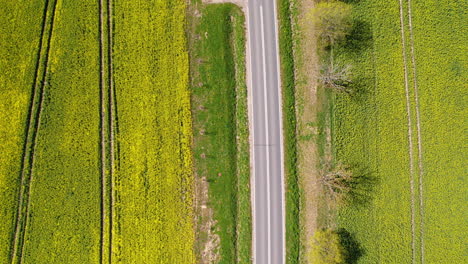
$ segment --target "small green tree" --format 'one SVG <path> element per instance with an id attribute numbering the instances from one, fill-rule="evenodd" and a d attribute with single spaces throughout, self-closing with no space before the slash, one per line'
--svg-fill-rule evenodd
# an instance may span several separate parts
<path id="1" fill-rule="evenodd" d="M 311 14 L 311 18 L 314 23 L 315 30 L 320 39 L 328 45 L 333 45 L 337 42 L 343 40 L 345 36 L 349 33 L 352 27 L 352 21 L 351 12 L 352 10 L 351 5 L 342 2 L 334 1 L 328 2 L 321 2 L 316 5 Z"/>
<path id="2" fill-rule="evenodd" d="M 311 248 L 309 258 L 309 263 L 320 264 L 341 264 L 345 263 L 347 253 L 346 248 L 342 245 L 339 234 L 331 229 L 326 229 L 316 231 L 312 239 L 311 244 Z"/>

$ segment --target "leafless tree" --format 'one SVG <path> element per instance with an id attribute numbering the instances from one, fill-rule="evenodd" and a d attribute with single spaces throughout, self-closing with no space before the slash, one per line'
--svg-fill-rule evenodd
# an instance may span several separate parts
<path id="1" fill-rule="evenodd" d="M 351 86 L 352 83 L 351 78 L 351 65 L 339 66 L 335 66 L 332 61 L 329 65 L 325 65 L 322 70 L 320 77 L 320 80 L 325 87 L 341 93 L 345 93 L 349 95 L 352 94 L 353 90 Z"/>
<path id="2" fill-rule="evenodd" d="M 352 191 L 354 178 L 353 174 L 349 167 L 341 164 L 332 169 L 326 169 L 326 170 L 321 179 L 323 185 L 326 189 L 328 194 L 331 196 L 332 200 L 338 203 L 341 203 L 345 201 L 347 197 L 346 196 Z"/>

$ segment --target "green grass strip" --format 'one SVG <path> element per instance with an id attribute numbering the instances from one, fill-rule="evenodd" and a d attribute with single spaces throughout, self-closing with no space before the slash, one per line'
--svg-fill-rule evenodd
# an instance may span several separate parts
<path id="1" fill-rule="evenodd" d="M 290 1 L 286 0 L 278 0 L 279 31 L 279 38 L 281 69 L 281 77 L 283 96 L 283 122 L 285 151 L 285 155 L 286 191 L 286 254 L 287 263 L 299 263 L 300 240 L 299 233 L 299 202 L 300 196 L 297 171 L 297 153 L 296 149 L 297 145 L 296 130 L 295 95 L 295 84 L 293 46 L 293 33 L 291 21 L 291 14 Z"/>

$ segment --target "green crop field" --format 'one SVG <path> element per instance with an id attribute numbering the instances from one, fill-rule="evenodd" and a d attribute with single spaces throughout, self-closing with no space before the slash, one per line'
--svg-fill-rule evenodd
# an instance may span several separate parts
<path id="1" fill-rule="evenodd" d="M 346 228 L 362 246 L 353 257 L 361 263 L 467 263 L 465 236 L 468 231 L 466 224 L 467 215 L 466 178 L 465 136 L 467 116 L 466 104 L 467 34 L 467 4 L 462 1 L 430 1 L 426 0 L 378 1 L 363 0 L 359 1 L 349 1 L 353 7 L 354 26 L 346 40 L 334 50 L 336 63 L 352 65 L 353 84 L 356 91 L 352 96 L 328 93 L 331 103 L 326 113 L 330 112 L 334 161 L 346 164 L 374 179 L 372 191 L 363 195 L 351 205 L 342 207 L 338 211 L 337 228 Z"/>
<path id="2" fill-rule="evenodd" d="M 186 4 L 184 0 L 144 1 L 103 0 L 92 2 L 52 0 L 3 3 L 0 9 L 1 59 L 0 92 L 0 200 L 3 204 L 0 213 L 0 263 L 194 263 L 193 245 L 194 241 L 192 198 L 192 126 L 191 122 L 188 55 L 185 32 Z"/>

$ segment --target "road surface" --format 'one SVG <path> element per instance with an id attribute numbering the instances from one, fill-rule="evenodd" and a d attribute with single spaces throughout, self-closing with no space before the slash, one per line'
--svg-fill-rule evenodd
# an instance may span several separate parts
<path id="1" fill-rule="evenodd" d="M 252 181 L 253 215 L 253 246 L 254 264 L 283 264 L 285 259 L 284 204 L 282 125 L 281 96 L 279 81 L 278 39 L 277 35 L 276 6 L 275 0 L 249 0 L 247 11 L 249 65 L 250 99 L 252 146 L 252 166 L 253 177 Z"/>

